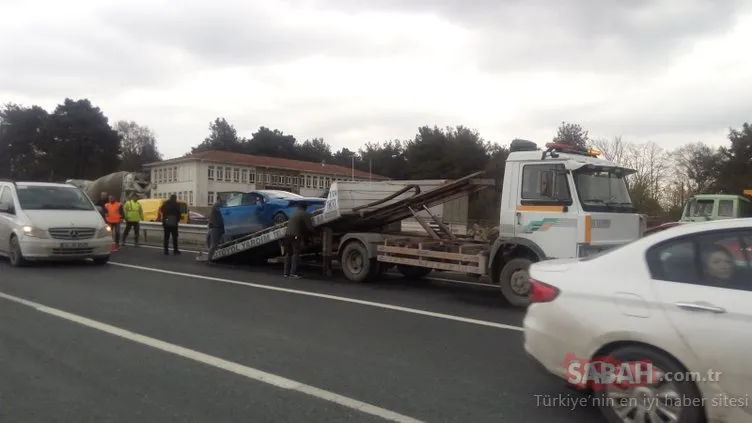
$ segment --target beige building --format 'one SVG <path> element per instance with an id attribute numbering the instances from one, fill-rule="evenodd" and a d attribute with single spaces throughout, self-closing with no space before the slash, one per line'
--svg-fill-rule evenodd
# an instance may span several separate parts
<path id="1" fill-rule="evenodd" d="M 178 158 L 148 164 L 143 167 L 151 172 L 151 180 L 158 186 L 151 193 L 152 198 L 168 198 L 172 194 L 177 195 L 178 199 L 186 201 L 190 206 L 205 207 L 213 204 L 219 193 L 231 191 L 249 191 L 259 189 L 290 191 L 304 196 L 319 197 L 325 193 L 333 181 L 343 180 L 350 181 L 385 180 L 389 178 L 337 165 L 270 157 L 258 156 L 215 150 L 192 154 Z"/>

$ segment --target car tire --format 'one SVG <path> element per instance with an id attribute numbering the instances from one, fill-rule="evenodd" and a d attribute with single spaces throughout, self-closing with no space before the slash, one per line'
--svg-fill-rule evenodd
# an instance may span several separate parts
<path id="1" fill-rule="evenodd" d="M 361 242 L 355 241 L 351 241 L 345 245 L 340 258 L 340 265 L 344 274 L 348 280 L 361 283 L 370 281 L 377 277 L 379 273 L 378 266 L 379 264 L 376 259 L 369 259 L 367 249 Z"/>
<path id="2" fill-rule="evenodd" d="M 529 297 L 529 282 L 525 279 L 529 279 L 529 268 L 534 262 L 528 258 L 518 257 L 507 262 L 500 271 L 499 279 L 501 292 L 506 301 L 511 305 L 515 307 L 523 308 L 528 306 L 530 302 Z M 527 290 L 524 290 L 522 284 L 527 284 Z"/>
<path id="3" fill-rule="evenodd" d="M 12 236 L 10 240 L 10 244 L 9 259 L 11 265 L 15 267 L 19 267 L 26 266 L 27 262 L 23 255 L 17 236 Z"/>
<path id="4" fill-rule="evenodd" d="M 596 404 L 608 422 L 613 423 L 621 423 L 634 420 L 629 420 L 619 417 L 617 410 L 625 411 L 614 398 L 615 393 L 627 393 L 629 400 L 623 400 L 627 405 L 627 409 L 631 408 L 629 416 L 634 412 L 649 411 L 656 408 L 658 387 L 662 387 L 664 393 L 670 392 L 675 401 L 682 405 L 678 409 L 679 416 L 678 421 L 685 423 L 704 423 L 706 418 L 701 395 L 694 381 L 678 381 L 665 382 L 656 386 L 636 386 L 625 389 L 610 387 L 595 392 L 594 397 Z M 631 345 L 618 348 L 606 354 L 609 358 L 613 358 L 617 363 L 632 362 L 638 362 L 651 363 L 652 368 L 672 375 L 689 374 L 680 363 L 668 354 L 646 346 L 636 345 Z M 653 399 L 646 402 L 644 394 Z M 639 421 L 638 417 L 635 416 L 634 421 Z M 643 404 L 649 406 L 640 408 Z M 653 412 L 661 412 L 657 410 Z"/>
<path id="5" fill-rule="evenodd" d="M 110 257 L 108 254 L 107 256 L 99 257 L 94 257 L 93 260 L 94 264 L 100 266 L 105 265 L 109 262 L 110 258 Z"/>
<path id="6" fill-rule="evenodd" d="M 273 217 L 273 225 L 275 226 L 286 222 L 289 220 L 287 216 L 283 213 L 281 212 L 277 212 Z"/>

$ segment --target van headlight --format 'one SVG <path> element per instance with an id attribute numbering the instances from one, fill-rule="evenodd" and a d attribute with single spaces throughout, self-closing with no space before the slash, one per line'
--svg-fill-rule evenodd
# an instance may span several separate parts
<path id="1" fill-rule="evenodd" d="M 24 235 L 27 236 L 37 238 L 49 238 L 47 231 L 42 229 L 31 226 L 23 226 L 22 229 Z"/>
<path id="2" fill-rule="evenodd" d="M 98 232 L 98 237 L 101 238 L 109 238 L 113 235 L 111 234 L 112 230 L 109 226 L 105 226 L 101 228 L 100 228 Z"/>

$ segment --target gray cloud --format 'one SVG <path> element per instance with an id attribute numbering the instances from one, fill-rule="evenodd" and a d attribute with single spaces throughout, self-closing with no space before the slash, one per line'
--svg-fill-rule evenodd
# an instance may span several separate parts
<path id="1" fill-rule="evenodd" d="M 126 88 L 158 86 L 170 81 L 174 74 L 192 64 L 184 60 L 173 62 L 166 58 L 170 52 L 162 48 L 134 43 L 132 39 L 115 34 L 93 23 L 82 25 L 80 31 L 72 31 L 65 28 L 38 27 L 21 37 L 13 37 L 0 33 L 0 85 L 0 89 L 20 93 L 27 96 L 61 97 L 70 96 L 107 96 L 122 92 Z"/>
<path id="2" fill-rule="evenodd" d="M 336 26 L 304 28 L 287 24 L 284 16 L 272 16 L 250 3 L 237 2 L 217 3 L 186 0 L 181 2 L 179 7 L 156 3 L 147 7 L 135 8 L 128 6 L 110 8 L 100 14 L 100 18 L 111 28 L 118 30 L 141 42 L 165 45 L 181 49 L 202 59 L 218 65 L 253 65 L 276 64 L 282 61 L 293 60 L 312 55 L 321 55 L 349 57 L 372 57 L 382 55 L 395 55 L 407 53 L 412 48 L 409 40 L 398 43 L 384 43 L 365 39 Z"/>
<path id="3" fill-rule="evenodd" d="M 752 8 L 752 3 L 744 0 L 693 0 L 682 2 L 666 0 L 571 0 L 558 2 L 547 0 L 417 0 L 410 1 L 389 0 L 318 0 L 319 6 L 348 10 L 388 10 L 438 14 L 455 23 L 479 33 L 481 66 L 494 71 L 514 71 L 534 66 L 537 70 L 614 72 L 645 70 L 667 63 L 693 40 L 724 32 L 732 28 L 739 11 Z"/>

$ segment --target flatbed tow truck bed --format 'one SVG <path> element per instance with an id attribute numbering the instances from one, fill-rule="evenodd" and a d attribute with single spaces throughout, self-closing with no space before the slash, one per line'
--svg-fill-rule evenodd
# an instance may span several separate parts
<path id="1" fill-rule="evenodd" d="M 373 234 L 391 240 L 383 252 L 396 257 L 387 260 L 395 264 L 402 263 L 405 259 L 399 259 L 400 246 L 404 243 L 393 241 L 401 239 L 422 240 L 426 242 L 435 241 L 441 238 L 457 239 L 438 219 L 439 231 L 433 230 L 419 213 L 428 212 L 431 207 L 486 189 L 494 184 L 494 180 L 478 179 L 485 172 L 476 172 L 460 179 L 443 184 L 436 188 L 426 191 L 408 181 L 367 183 L 361 182 L 336 182 L 332 184 L 324 207 L 312 216 L 314 227 L 322 233 L 321 247 L 322 255 L 331 261 L 331 257 L 347 240 L 347 235 L 352 233 Z M 282 223 L 222 244 L 215 251 L 212 261 L 219 262 L 234 259 L 250 263 L 264 261 L 280 255 L 280 241 L 284 236 L 286 224 Z M 413 235 L 390 230 L 391 226 L 413 216 L 426 230 L 427 234 Z M 339 240 L 339 245 L 333 245 L 334 240 Z M 445 232 L 443 236 L 436 232 Z"/>

